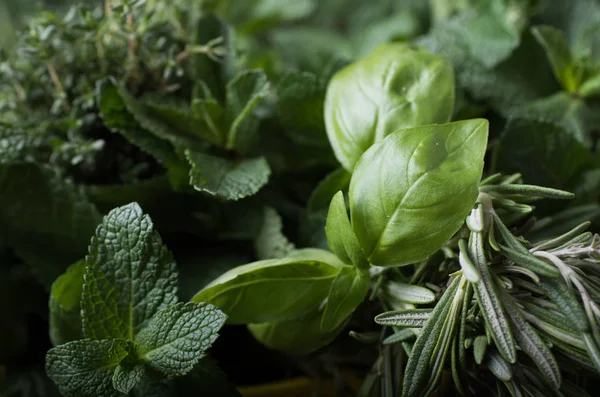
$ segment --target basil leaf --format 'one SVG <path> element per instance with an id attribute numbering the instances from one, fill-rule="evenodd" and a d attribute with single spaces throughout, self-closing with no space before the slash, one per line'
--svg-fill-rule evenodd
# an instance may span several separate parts
<path id="1" fill-rule="evenodd" d="M 323 209 L 327 209 L 334 195 L 339 191 L 347 191 L 350 182 L 351 174 L 347 172 L 344 168 L 339 168 L 330 173 L 322 180 L 318 184 L 311 194 L 307 204 L 307 208 L 308 212 L 313 213 L 317 212 Z"/>
<path id="2" fill-rule="evenodd" d="M 554 73 L 561 86 L 569 92 L 576 92 L 580 83 L 574 73 L 574 61 L 569 44 L 563 32 L 560 30 L 551 26 L 538 25 L 532 28 L 533 35 L 542 46 L 552 67 Z"/>
<path id="3" fill-rule="evenodd" d="M 292 355 L 306 355 L 314 352 L 322 348 L 332 342 L 346 325 L 347 321 L 343 321 L 334 329 L 323 331 L 321 327 L 323 311 L 313 311 L 301 317 L 287 321 L 270 323 L 254 324 L 249 324 L 248 329 L 253 336 L 261 343 L 270 348 Z"/>
<path id="4" fill-rule="evenodd" d="M 232 324 L 264 323 L 285 321 L 300 317 L 316 309 L 328 295 L 331 284 L 338 274 L 343 265 L 335 255 L 327 251 L 314 249 L 303 249 L 290 254 L 287 258 L 260 261 L 237 267 L 225 273 L 205 287 L 191 299 L 195 302 L 207 302 L 219 307 L 228 315 L 228 322 Z"/>
<path id="5" fill-rule="evenodd" d="M 161 310 L 153 317 L 145 328 L 137 334 L 135 340 L 140 357 L 149 367 L 169 376 L 179 376 L 187 374 L 205 356 L 205 352 L 218 337 L 218 331 L 225 323 L 227 316 L 214 306 L 202 303 L 180 303 Z"/>
<path id="6" fill-rule="evenodd" d="M 362 154 L 373 144 L 401 128 L 408 128 L 431 123 L 444 123 L 450 120 L 454 103 L 454 77 L 451 65 L 445 58 L 432 54 L 427 50 L 399 43 L 381 45 L 367 56 L 348 66 L 335 74 L 328 86 L 325 101 L 325 122 L 330 143 L 338 160 L 346 170 L 352 171 Z"/>
<path id="7" fill-rule="evenodd" d="M 488 122 L 482 118 L 439 125 L 431 125 L 398 131 L 372 147 L 363 155 L 352 176 L 349 194 L 352 225 L 358 240 L 368 259 L 372 264 L 380 266 L 400 266 L 422 261 L 434 253 L 461 227 L 474 204 L 478 194 L 478 185 L 481 178 L 488 133 Z"/>
<path id="8" fill-rule="evenodd" d="M 50 339 L 54 346 L 60 345 L 81 338 L 81 308 L 80 304 L 83 287 L 85 268 L 85 261 L 79 261 L 69 267 L 65 273 L 56 279 L 51 288 L 49 303 L 50 315 Z"/>
<path id="9" fill-rule="evenodd" d="M 369 264 L 357 240 L 349 220 L 343 193 L 340 191 L 332 198 L 326 222 L 325 230 L 329 246 L 334 253 L 345 263 L 352 264 L 361 269 L 367 269 Z"/>
<path id="10" fill-rule="evenodd" d="M 321 331 L 329 331 L 335 329 L 346 320 L 365 298 L 370 286 L 370 278 L 368 272 L 361 271 L 352 266 L 344 266 L 333 281 L 331 285 L 321 323 Z"/>
<path id="11" fill-rule="evenodd" d="M 186 156 L 191 166 L 190 173 L 190 183 L 196 190 L 228 200 L 238 200 L 255 194 L 268 182 L 271 172 L 269 165 L 264 157 L 252 158 L 239 161 L 231 160 L 203 153 L 190 151 L 188 149 Z"/>
<path id="12" fill-rule="evenodd" d="M 177 269 L 171 253 L 163 243 L 159 235 L 153 228 L 153 224 L 148 215 L 144 215 L 139 205 L 133 203 L 112 210 L 104 218 L 102 224 L 98 227 L 90 245 L 89 254 L 86 259 L 85 285 L 82 296 L 82 308 L 83 332 L 85 337 L 95 339 L 122 338 L 132 340 L 156 312 L 175 303 L 177 299 Z"/>

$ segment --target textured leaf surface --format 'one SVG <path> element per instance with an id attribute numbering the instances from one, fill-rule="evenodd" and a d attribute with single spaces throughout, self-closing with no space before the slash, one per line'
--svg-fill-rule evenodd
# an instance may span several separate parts
<path id="1" fill-rule="evenodd" d="M 156 314 L 144 329 L 136 336 L 136 340 L 141 358 L 145 360 L 150 367 L 169 376 L 179 376 L 184 375 L 191 371 L 194 365 L 202 359 L 206 351 L 217 338 L 219 329 L 225 324 L 227 316 L 217 308 L 209 304 L 199 303 L 180 303 L 162 310 Z"/>
<path id="2" fill-rule="evenodd" d="M 145 373 L 145 367 L 141 363 L 130 368 L 120 365 L 115 369 L 112 380 L 114 388 L 122 393 L 127 394 L 135 387 L 140 383 Z"/>
<path id="3" fill-rule="evenodd" d="M 439 249 L 460 227 L 474 205 L 483 168 L 483 159 L 486 148 L 488 132 L 488 122 L 482 118 L 439 125 L 431 125 L 401 130 L 374 145 L 363 155 L 352 176 L 349 193 L 352 225 L 361 247 L 372 264 L 382 266 L 399 266 L 422 261 Z"/>
<path id="4" fill-rule="evenodd" d="M 429 319 L 431 315 L 431 309 L 407 309 L 409 310 L 396 311 L 381 313 L 375 317 L 375 322 L 381 325 L 395 326 L 400 327 L 409 327 L 414 328 L 423 327 Z"/>
<path id="5" fill-rule="evenodd" d="M 120 338 L 133 340 L 135 335 L 155 313 L 177 301 L 177 270 L 172 255 L 162 241 L 157 232 L 153 230 L 153 224 L 149 216 L 143 214 L 141 208 L 135 203 L 111 210 L 98 228 L 90 246 L 89 254 L 86 260 L 88 264 L 85 275 L 85 283 L 82 299 L 83 330 L 86 337 L 95 339 Z"/>
<path id="6" fill-rule="evenodd" d="M 270 168 L 264 157 L 242 160 L 238 162 L 202 153 L 187 151 L 186 155 L 191 166 L 190 175 L 190 184 L 197 190 L 228 200 L 238 200 L 245 197 L 253 195 L 259 191 L 268 182 L 271 172 Z"/>
<path id="7" fill-rule="evenodd" d="M 101 216 L 93 204 L 88 199 L 81 189 L 63 180 L 53 169 L 33 164 L 15 164 L 13 165 L 0 165 L 0 227 L 7 245 L 13 248 L 17 254 L 28 264 L 32 266 L 36 273 L 47 288 L 71 264 L 82 258 L 96 227 L 101 221 Z"/>
<path id="8" fill-rule="evenodd" d="M 316 309 L 327 296 L 332 282 L 343 265 L 335 255 L 327 251 L 314 249 L 304 249 L 293 252 L 287 258 L 260 261 L 237 267 L 225 273 L 205 287 L 191 299 L 195 302 L 207 302 L 219 307 L 228 315 L 228 322 L 236 324 L 278 322 L 300 317 Z"/>
<path id="9" fill-rule="evenodd" d="M 128 342 L 124 340 L 98 340 L 82 339 L 52 348 L 46 355 L 46 370 L 48 375 L 57 385 L 65 397 L 95 397 L 99 396 L 116 397 L 121 395 L 113 386 L 112 379 L 115 369 L 128 354 Z"/>
<path id="10" fill-rule="evenodd" d="M 50 318 L 50 338 L 54 346 L 60 345 L 76 339 L 80 339 L 82 334 L 81 305 L 81 300 L 85 269 L 85 261 L 79 261 L 69 267 L 65 273 L 56 279 L 52 286 L 49 300 Z"/>

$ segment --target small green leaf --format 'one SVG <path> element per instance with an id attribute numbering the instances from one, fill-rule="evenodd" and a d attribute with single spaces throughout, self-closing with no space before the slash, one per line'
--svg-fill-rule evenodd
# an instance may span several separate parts
<path id="1" fill-rule="evenodd" d="M 573 72 L 574 61 L 569 44 L 563 32 L 560 30 L 551 26 L 540 25 L 532 27 L 532 32 L 537 41 L 541 44 L 545 51 L 554 73 L 557 79 L 563 87 L 569 92 L 577 92 L 580 83 Z"/>
<path id="2" fill-rule="evenodd" d="M 498 288 L 494 280 L 485 256 L 482 233 L 471 233 L 469 244 L 469 255 L 477 266 L 481 276 L 481 280 L 474 285 L 475 295 L 482 312 L 487 327 L 491 333 L 497 347 L 502 355 L 508 361 L 512 363 L 516 362 L 516 349 L 513 337 L 509 327 L 507 319 L 496 289 Z"/>
<path id="3" fill-rule="evenodd" d="M 335 255 L 327 251 L 314 249 L 304 249 L 293 252 L 287 258 L 260 261 L 237 267 L 225 273 L 205 287 L 191 299 L 195 302 L 207 302 L 219 307 L 228 315 L 228 322 L 234 324 L 265 323 L 285 321 L 300 317 L 316 309 L 329 294 L 330 287 L 343 265 Z"/>
<path id="4" fill-rule="evenodd" d="M 141 363 L 130 368 L 122 365 L 117 366 L 113 375 L 112 379 L 113 387 L 117 390 L 123 393 L 127 394 L 135 387 L 140 383 L 145 373 L 145 367 Z"/>
<path id="5" fill-rule="evenodd" d="M 353 264 L 360 269 L 367 269 L 369 264 L 357 240 L 349 220 L 343 193 L 340 191 L 332 198 L 327 217 L 325 230 L 329 247 L 342 261 L 348 264 Z"/>
<path id="6" fill-rule="evenodd" d="M 368 274 L 351 266 L 344 266 L 333 281 L 331 285 L 321 323 L 321 330 L 325 332 L 337 329 L 354 311 L 365 298 L 370 286 L 370 278 Z"/>
<path id="7" fill-rule="evenodd" d="M 380 141 L 390 134 L 402 128 L 409 128 L 432 123 L 445 123 L 450 120 L 454 103 L 454 74 L 449 61 L 422 48 L 415 47 L 402 43 L 383 44 L 365 57 L 337 72 L 329 83 L 325 101 L 325 119 L 328 137 L 337 159 L 347 171 L 352 171 L 362 154 L 372 145 Z"/>
<path id="8" fill-rule="evenodd" d="M 529 251 L 525 254 L 512 249 L 503 245 L 499 245 L 503 254 L 513 262 L 540 275 L 555 278 L 560 276 L 559 270 L 554 266 L 541 259 L 540 259 L 529 253 Z"/>
<path id="9" fill-rule="evenodd" d="M 393 281 L 389 281 L 386 286 L 386 292 L 401 301 L 413 304 L 425 304 L 434 302 L 436 298 L 435 294 L 430 290 L 424 287 Z"/>
<path id="10" fill-rule="evenodd" d="M 352 227 L 360 244 L 371 264 L 381 266 L 400 266 L 418 262 L 426 259 L 435 252 L 463 225 L 477 198 L 488 134 L 488 122 L 482 118 L 439 125 L 431 125 L 398 131 L 373 146 L 362 156 L 353 173 L 349 192 Z"/>
<path id="11" fill-rule="evenodd" d="M 238 200 L 245 197 L 253 195 L 259 191 L 268 182 L 271 172 L 270 168 L 264 157 L 255 158 L 238 161 L 230 160 L 203 153 L 195 152 L 187 150 L 186 156 L 191 166 L 190 175 L 190 184 L 197 190 L 228 200 Z"/>
<path id="12" fill-rule="evenodd" d="M 267 206 L 264 210 L 263 224 L 254 242 L 255 250 L 259 260 L 283 258 L 296 249 L 295 245 L 287 239 L 283 232 L 283 225 L 282 220 L 276 210 Z"/>
<path id="13" fill-rule="evenodd" d="M 49 350 L 46 356 L 46 371 L 48 375 L 57 385 L 62 394 L 67 397 L 95 397 L 99 396 L 116 397 L 121 395 L 113 386 L 113 373 L 119 364 L 129 353 L 129 342 L 121 339 L 109 340 L 98 340 L 82 339 L 58 346 Z"/>
<path id="14" fill-rule="evenodd" d="M 228 317 L 217 308 L 211 305 L 203 303 L 179 303 L 161 310 L 153 317 L 145 328 L 137 334 L 135 339 L 141 359 L 145 361 L 148 366 L 167 376 L 179 376 L 187 374 L 204 356 L 206 351 L 218 337 L 218 332 Z"/>
<path id="15" fill-rule="evenodd" d="M 475 361 L 477 364 L 481 364 L 485 355 L 485 353 L 487 349 L 488 344 L 487 337 L 484 335 L 478 335 L 474 340 L 473 345 L 474 357 Z"/>
<path id="16" fill-rule="evenodd" d="M 225 116 L 228 123 L 230 125 L 227 137 L 226 144 L 226 149 L 234 149 L 244 152 L 249 151 L 257 139 L 256 134 L 258 129 L 259 121 L 253 112 L 269 93 L 269 83 L 263 70 L 251 70 L 242 72 L 235 77 L 227 84 L 226 93 L 226 112 Z"/>
<path id="17" fill-rule="evenodd" d="M 382 313 L 375 317 L 375 321 L 377 324 L 390 326 L 418 328 L 424 326 L 431 316 L 431 309 L 407 309 L 409 310 L 394 311 Z"/>
<path id="18" fill-rule="evenodd" d="M 82 325 L 80 305 L 83 287 L 85 268 L 85 261 L 79 261 L 69 267 L 65 273 L 56 279 L 51 288 L 49 304 L 50 314 L 50 338 L 54 346 L 60 345 L 81 338 L 81 331 Z"/>
<path id="19" fill-rule="evenodd" d="M 497 351 L 491 351 L 488 355 L 488 359 L 486 363 L 491 372 L 499 379 L 505 382 L 509 382 L 513 377 L 513 373 L 511 365 L 507 362 L 504 359 Z"/>
<path id="20" fill-rule="evenodd" d="M 107 81 L 97 83 L 97 98 L 100 114 L 105 124 L 109 129 L 122 135 L 130 142 L 151 155 L 167 166 L 178 161 L 174 148 L 168 141 L 154 135 L 146 129 L 142 128 L 133 115 L 129 112 L 118 88 L 112 83 Z"/>
<path id="21" fill-rule="evenodd" d="M 92 240 L 86 261 L 88 265 L 86 270 L 82 301 L 83 332 L 86 337 L 95 339 L 120 338 L 132 340 L 154 314 L 177 301 L 177 270 L 172 255 L 162 241 L 159 235 L 153 228 L 153 224 L 148 215 L 144 215 L 139 205 L 133 203 L 113 210 L 103 219 Z"/>

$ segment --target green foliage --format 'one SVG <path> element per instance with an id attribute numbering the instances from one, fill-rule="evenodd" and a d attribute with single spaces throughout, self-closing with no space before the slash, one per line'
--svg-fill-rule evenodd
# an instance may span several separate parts
<path id="1" fill-rule="evenodd" d="M 228 317 L 216 307 L 203 303 L 177 303 L 177 269 L 170 253 L 153 227 L 151 220 L 136 203 L 111 210 L 99 225 L 93 238 L 85 261 L 74 265 L 54 283 L 50 303 L 52 321 L 51 335 L 56 347 L 49 350 L 46 356 L 46 372 L 65 396 L 119 396 L 141 387 L 145 394 L 157 392 L 150 374 L 154 372 L 169 377 L 187 375 L 204 356 L 205 352 L 218 337 L 217 333 Z M 75 301 L 81 301 L 81 318 L 74 313 Z M 79 319 L 79 329 L 75 328 Z"/>
<path id="2" fill-rule="evenodd" d="M 593 395 L 600 375 L 600 255 L 598 231 L 600 180 L 598 145 L 600 138 L 600 6 L 597 0 L 371 0 L 233 1 L 143 0 L 109 0 L 32 13 L 17 41 L 4 27 L 26 21 L 11 15 L 28 2 L 0 4 L 0 32 L 11 45 L 0 57 L 0 396 L 26 395 L 107 396 L 236 396 L 238 386 L 274 381 L 293 373 L 335 377 L 340 392 L 348 387 L 339 375 L 350 368 L 365 376 L 361 397 L 448 395 L 581 396 Z"/>

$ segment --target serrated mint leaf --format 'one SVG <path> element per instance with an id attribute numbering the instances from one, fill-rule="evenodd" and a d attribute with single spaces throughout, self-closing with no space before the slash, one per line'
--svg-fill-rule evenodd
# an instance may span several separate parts
<path id="1" fill-rule="evenodd" d="M 258 259 L 271 259 L 282 258 L 286 256 L 291 252 L 296 249 L 295 245 L 287 239 L 287 238 L 283 233 L 283 224 L 280 216 L 275 209 L 267 206 L 264 210 L 263 224 L 254 242 L 256 252 Z"/>
<path id="2" fill-rule="evenodd" d="M 44 145 L 46 137 L 38 129 L 6 124 L 0 121 L 0 164 L 5 164 L 23 161 L 33 158 L 37 151 Z"/>
<path id="3" fill-rule="evenodd" d="M 178 161 L 173 145 L 166 140 L 156 136 L 147 130 L 141 127 L 140 125 L 127 108 L 119 88 L 109 81 L 98 83 L 97 88 L 98 104 L 101 116 L 106 126 L 110 129 L 121 134 L 130 142 L 154 157 L 159 161 L 166 165 L 173 163 Z"/>
<path id="4" fill-rule="evenodd" d="M 49 315 L 50 329 L 50 340 L 54 346 L 60 345 L 81 338 L 81 308 L 80 304 L 83 287 L 83 281 L 85 270 L 85 261 L 82 260 L 77 262 L 69 267 L 65 273 L 56 279 L 52 285 L 49 302 L 50 316 Z"/>
<path id="5" fill-rule="evenodd" d="M 150 367 L 168 376 L 180 376 L 186 374 L 204 357 L 204 353 L 218 337 L 218 331 L 225 323 L 227 316 L 215 306 L 203 303 L 180 303 L 162 310 L 155 315 L 148 324 L 136 337 L 136 342 L 140 356 Z"/>
<path id="6" fill-rule="evenodd" d="M 82 301 L 83 332 L 86 337 L 94 339 L 121 338 L 133 340 L 135 336 L 151 317 L 160 310 L 177 302 L 177 269 L 171 253 L 163 243 L 159 235 L 153 228 L 153 224 L 149 216 L 144 214 L 136 202 L 111 210 L 96 231 L 91 243 L 89 251 Z"/>
<path id="7" fill-rule="evenodd" d="M 133 388 L 139 384 L 143 377 L 145 373 L 145 368 L 143 364 L 138 364 L 131 367 L 127 366 L 120 365 L 116 367 L 112 379 L 113 387 L 117 390 L 121 392 L 126 394 L 130 392 Z"/>
<path id="8" fill-rule="evenodd" d="M 227 84 L 226 91 L 226 119 L 230 125 L 225 148 L 234 149 L 244 152 L 249 150 L 255 142 L 259 122 L 258 118 L 254 115 L 254 110 L 264 99 L 269 93 L 269 83 L 263 70 L 251 70 L 242 72 L 236 76 Z"/>
<path id="9" fill-rule="evenodd" d="M 270 168 L 264 157 L 255 158 L 238 161 L 223 158 L 203 153 L 195 152 L 187 150 L 186 155 L 189 162 L 192 167 L 190 171 L 190 184 L 197 190 L 203 192 L 228 200 L 238 200 L 245 197 L 253 195 L 259 191 L 268 182 L 271 172 Z"/>
<path id="10" fill-rule="evenodd" d="M 110 340 L 98 340 L 82 339 L 58 346 L 49 350 L 46 356 L 46 371 L 48 375 L 56 384 L 63 395 L 67 397 L 114 397 L 122 395 L 114 389 L 112 380 L 114 371 L 121 361 L 128 356 L 130 343 L 122 339 Z"/>
<path id="11" fill-rule="evenodd" d="M 12 248 L 33 270 L 45 286 L 49 288 L 52 283 L 68 266 L 84 256 L 90 239 L 101 220 L 101 215 L 84 193 L 82 189 L 66 181 L 52 168 L 34 164 L 1 164 L 0 169 L 0 229 L 6 245 Z"/>

